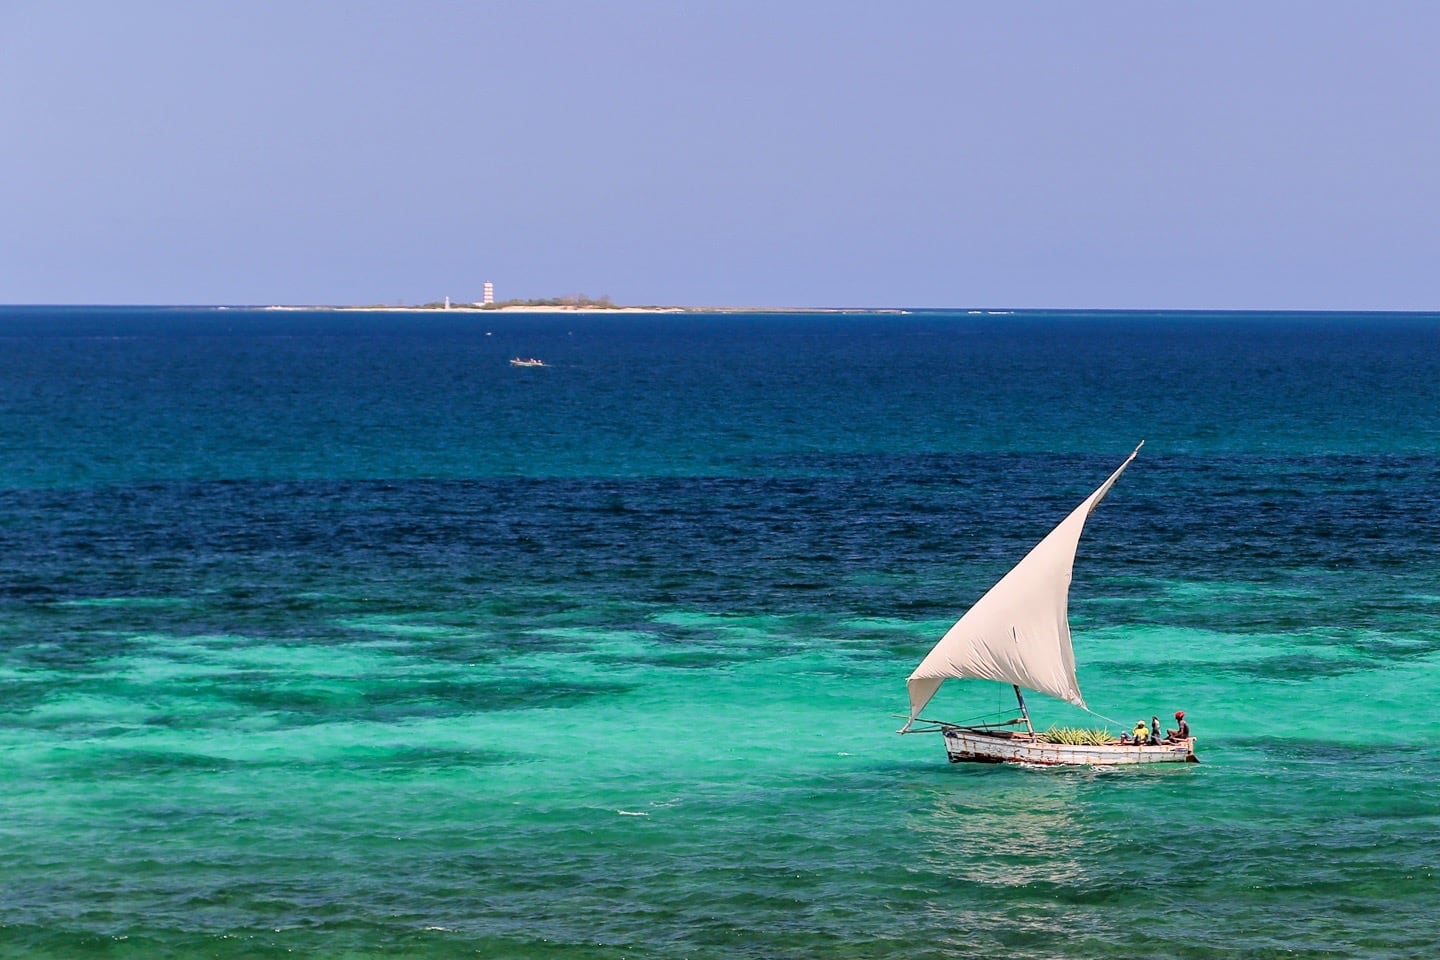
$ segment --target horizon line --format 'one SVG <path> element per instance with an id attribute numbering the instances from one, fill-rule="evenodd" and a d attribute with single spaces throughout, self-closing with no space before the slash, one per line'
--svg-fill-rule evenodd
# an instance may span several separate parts
<path id="1" fill-rule="evenodd" d="M 872 305 L 821 306 L 652 304 L 574 305 L 540 306 L 515 303 L 497 307 L 482 307 L 463 300 L 446 306 L 428 304 L 322 304 L 117 302 L 110 303 L 58 302 L 0 303 L 0 310 L 15 309 L 157 309 L 387 312 L 392 311 L 415 312 L 503 313 L 552 312 L 605 314 L 640 311 L 653 312 L 716 313 L 746 312 L 755 313 L 876 313 L 925 312 L 994 315 L 1025 313 L 1108 313 L 1276 314 L 1440 314 L 1440 307 L 1424 308 L 1349 307 L 1331 308 L 1301 307 L 1203 307 L 1015 306 L 977 305 L 952 306 Z"/>

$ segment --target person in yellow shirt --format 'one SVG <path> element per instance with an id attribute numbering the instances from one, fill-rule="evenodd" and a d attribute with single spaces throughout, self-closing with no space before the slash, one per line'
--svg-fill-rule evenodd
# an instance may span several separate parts
<path id="1" fill-rule="evenodd" d="M 1146 722 L 1142 720 L 1137 722 L 1135 728 L 1132 732 L 1132 739 L 1135 744 L 1145 744 L 1148 740 L 1148 730 Z"/>

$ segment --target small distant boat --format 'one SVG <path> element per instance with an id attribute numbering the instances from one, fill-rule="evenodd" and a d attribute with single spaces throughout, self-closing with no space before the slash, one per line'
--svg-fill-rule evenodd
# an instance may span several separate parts
<path id="1" fill-rule="evenodd" d="M 527 358 L 515 357 L 510 360 L 510 365 L 518 367 L 542 367 L 546 366 L 545 362 L 536 358 Z"/>
<path id="2" fill-rule="evenodd" d="M 1103 731 L 1083 732 L 1099 735 L 1072 737 L 1034 731 L 1021 691 L 1023 687 L 1088 710 L 1078 688 L 1067 610 L 1074 560 L 1085 521 L 1140 451 L 1141 443 L 1111 476 L 1055 528 L 955 623 L 908 678 L 910 715 L 901 733 L 941 732 L 950 761 L 1075 766 L 1183 762 L 1196 762 L 1193 736 L 1151 743 L 1112 738 Z M 983 679 L 1011 684 L 1017 699 L 1019 717 L 997 723 L 961 724 L 920 719 L 919 715 L 946 679 Z M 999 729 L 1024 724 L 1025 731 Z"/>

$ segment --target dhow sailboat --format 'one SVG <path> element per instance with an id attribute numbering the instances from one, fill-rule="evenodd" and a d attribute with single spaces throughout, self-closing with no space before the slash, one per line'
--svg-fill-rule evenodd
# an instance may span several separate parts
<path id="1" fill-rule="evenodd" d="M 1048 765 L 1113 765 L 1195 761 L 1194 738 L 1173 736 L 1156 743 L 1113 738 L 1101 731 L 1098 736 L 1075 738 L 1033 730 L 1022 690 L 1031 690 L 1086 709 L 1076 677 L 1067 608 L 1074 560 L 1085 521 L 1139 453 L 1143 443 L 1095 490 L 959 619 L 943 636 L 907 680 L 911 713 L 901 733 L 941 732 L 950 761 Z M 948 679 L 981 679 L 1011 684 L 1017 697 L 1019 717 L 997 724 L 967 725 L 922 719 L 919 714 Z"/>

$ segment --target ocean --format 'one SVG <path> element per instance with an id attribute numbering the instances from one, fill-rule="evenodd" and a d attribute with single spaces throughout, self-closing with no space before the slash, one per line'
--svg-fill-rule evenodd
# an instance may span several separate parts
<path id="1" fill-rule="evenodd" d="M 163 308 L 7 307 L 0 322 L 0 957 L 673 958 L 1431 958 L 1440 945 L 1440 315 L 968 311 L 612 315 Z M 1144 440 L 1144 450 L 1086 525 L 1069 608 L 1081 688 L 1096 716 L 1032 694 L 1035 724 L 1121 728 L 1185 709 L 1201 762 L 1146 770 L 1043 770 L 948 764 L 938 736 L 895 736 L 907 708 L 905 677 L 957 617 Z M 1008 686 L 948 682 L 925 715 L 962 721 L 1014 703 Z"/>

